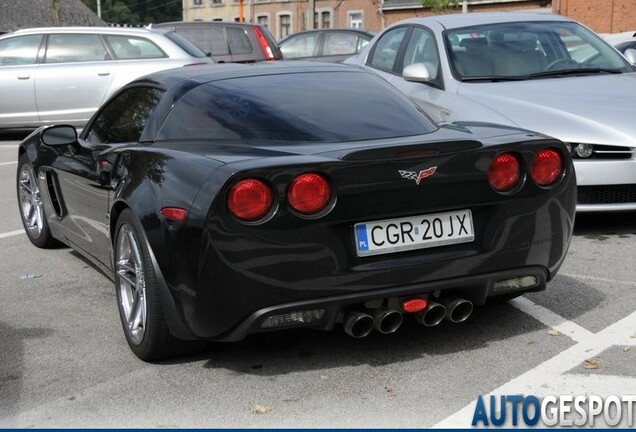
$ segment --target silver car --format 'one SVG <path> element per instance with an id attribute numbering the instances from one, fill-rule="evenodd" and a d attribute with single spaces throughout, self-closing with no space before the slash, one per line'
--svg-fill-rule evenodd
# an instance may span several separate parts
<path id="1" fill-rule="evenodd" d="M 440 123 L 477 121 L 499 123 L 537 131 L 556 137 L 569 144 L 575 163 L 577 178 L 577 212 L 636 210 L 636 97 L 636 75 L 634 67 L 613 48 L 592 31 L 570 19 L 556 15 L 523 13 L 471 13 L 410 19 L 399 22 L 377 35 L 361 53 L 347 62 L 376 72 L 414 100 L 435 120 Z"/>
<path id="2" fill-rule="evenodd" d="M 90 117 L 107 98 L 126 84 L 143 75 L 165 69 L 200 63 L 212 63 L 201 50 L 184 38 L 173 32 L 133 28 L 87 27 L 58 27 L 21 30 L 0 36 L 0 128 L 21 129 L 31 129 L 45 124 L 66 123 L 82 128 Z"/>

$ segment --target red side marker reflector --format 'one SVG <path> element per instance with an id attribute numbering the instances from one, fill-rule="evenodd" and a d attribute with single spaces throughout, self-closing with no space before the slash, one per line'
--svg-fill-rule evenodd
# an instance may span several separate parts
<path id="1" fill-rule="evenodd" d="M 402 308 L 405 312 L 410 313 L 414 313 L 419 312 L 423 310 L 427 307 L 427 301 L 423 299 L 419 298 L 416 298 L 407 300 L 402 303 Z"/>
<path id="2" fill-rule="evenodd" d="M 187 217 L 187 210 L 181 208 L 171 207 L 165 207 L 161 209 L 161 214 L 168 219 L 173 221 L 180 222 L 184 222 Z"/>

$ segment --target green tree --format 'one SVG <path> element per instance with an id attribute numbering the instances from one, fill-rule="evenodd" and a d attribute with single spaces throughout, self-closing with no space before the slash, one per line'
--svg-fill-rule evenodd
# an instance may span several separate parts
<path id="1" fill-rule="evenodd" d="M 441 14 L 454 12 L 461 6 L 462 0 L 421 0 L 422 4 L 425 8 L 430 8 L 433 14 Z"/>
<path id="2" fill-rule="evenodd" d="M 102 18 L 107 22 L 115 24 L 129 24 L 133 25 L 155 23 L 166 21 L 177 21 L 182 20 L 182 0 L 163 0 L 159 3 L 152 0 L 101 0 L 101 6 Z M 92 11 L 97 12 L 97 0 L 82 0 Z"/>

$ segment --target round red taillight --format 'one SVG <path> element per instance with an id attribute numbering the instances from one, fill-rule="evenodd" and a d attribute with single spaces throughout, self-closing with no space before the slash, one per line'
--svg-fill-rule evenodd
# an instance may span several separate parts
<path id="1" fill-rule="evenodd" d="M 546 148 L 537 153 L 532 162 L 530 174 L 536 184 L 543 187 L 549 186 L 555 183 L 560 177 L 563 171 L 563 162 L 561 154 L 557 150 L 550 148 Z"/>
<path id="2" fill-rule="evenodd" d="M 272 208 L 273 200 L 272 190 L 263 181 L 256 179 L 245 179 L 237 182 L 232 186 L 228 194 L 227 205 L 230 212 L 237 218 L 243 221 L 256 221 L 266 216 Z"/>
<path id="3" fill-rule="evenodd" d="M 507 192 L 514 188 L 518 183 L 521 177 L 521 169 L 519 161 L 513 154 L 507 153 L 501 153 L 491 163 L 488 172 L 488 181 L 492 188 L 499 192 Z"/>
<path id="4" fill-rule="evenodd" d="M 287 199 L 290 207 L 295 211 L 304 215 L 310 215 L 318 213 L 327 207 L 331 198 L 331 190 L 328 181 L 320 175 L 313 173 L 305 173 L 296 177 L 291 183 L 287 192 Z"/>

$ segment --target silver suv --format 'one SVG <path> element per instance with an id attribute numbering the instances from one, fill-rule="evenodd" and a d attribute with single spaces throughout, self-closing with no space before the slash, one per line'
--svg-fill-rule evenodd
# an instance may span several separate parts
<path id="1" fill-rule="evenodd" d="M 32 129 L 42 125 L 64 122 L 81 128 L 105 100 L 124 85 L 141 76 L 160 70 L 203 63 L 213 63 L 202 51 L 182 36 L 170 31 L 130 28 L 92 27 L 59 27 L 20 30 L 0 37 L 0 129 Z"/>

